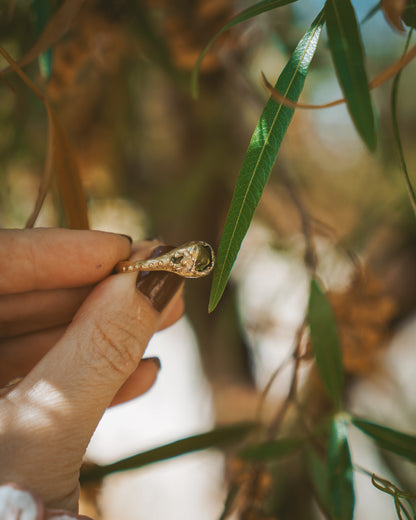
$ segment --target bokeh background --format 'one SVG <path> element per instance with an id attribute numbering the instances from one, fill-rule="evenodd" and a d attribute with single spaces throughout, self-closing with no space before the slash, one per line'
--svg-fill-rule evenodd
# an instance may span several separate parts
<path id="1" fill-rule="evenodd" d="M 351 409 L 399 428 L 415 431 L 414 341 L 416 293 L 416 222 L 405 190 L 391 128 L 390 81 L 372 93 L 378 119 L 378 149 L 372 156 L 360 141 L 344 106 L 318 111 L 296 111 L 222 301 L 214 313 L 207 315 L 210 279 L 186 282 L 186 314 L 178 324 L 154 337 L 147 353 L 161 357 L 162 368 L 157 384 L 145 397 L 107 411 L 89 448 L 88 458 L 103 464 L 221 424 L 256 418 L 260 395 L 274 372 L 291 355 L 298 327 L 303 320 L 308 296 L 308 273 L 304 263 L 305 239 L 302 217 L 309 215 L 322 276 L 333 293 L 334 308 L 343 321 L 344 359 L 349 375 L 349 400 Z M 70 139 L 80 167 L 92 228 L 128 234 L 138 240 L 155 236 L 172 245 L 202 239 L 217 247 L 237 176 L 256 123 L 267 98 L 260 72 L 274 83 L 295 46 L 324 3 L 317 0 L 301 0 L 238 26 L 220 37 L 201 66 L 199 99 L 190 97 L 190 73 L 203 46 L 236 13 L 252 2 L 225 0 L 86 0 L 70 29 L 53 49 L 50 75 L 38 61 L 24 69 L 49 97 Z M 227 491 L 226 462 L 221 452 L 195 454 L 106 479 L 97 498 L 101 518 L 211 520 L 219 518 Z M 23 228 L 33 208 L 44 166 L 47 128 L 45 109 L 19 77 L 7 76 L 11 88 L 0 84 L 0 227 Z M 0 43 L 16 60 L 34 44 L 39 30 L 34 6 L 39 0 L 0 0 Z M 290 462 L 274 486 L 270 518 L 320 518 L 299 463 Z M 392 29 L 379 11 L 362 28 L 370 79 L 400 57 L 407 36 Z M 323 35 L 300 101 L 320 103 L 339 98 L 341 94 Z M 412 63 L 403 72 L 399 100 L 399 120 L 409 172 L 415 169 L 415 71 Z M 415 468 L 382 457 L 358 435 L 353 441 L 354 462 L 415 489 Z M 368 476 L 356 474 L 358 497 L 356 519 L 394 517 L 393 501 L 373 488 Z M 56 186 L 52 187 L 35 226 L 63 226 L 66 221 Z M 272 384 L 263 412 L 267 420 L 286 397 L 290 378 L 289 362 Z M 366 287 L 348 285 L 361 268 L 371 273 Z M 374 4 L 370 0 L 353 1 L 361 21 Z M 52 13 L 61 3 L 43 0 Z M 308 366 L 300 375 L 301 382 L 308 379 Z"/>

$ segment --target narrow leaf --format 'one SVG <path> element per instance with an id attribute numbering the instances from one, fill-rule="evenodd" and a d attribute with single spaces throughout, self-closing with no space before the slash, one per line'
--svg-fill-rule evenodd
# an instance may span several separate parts
<path id="1" fill-rule="evenodd" d="M 32 8 L 34 13 L 36 32 L 37 35 L 40 35 L 49 21 L 51 17 L 51 11 L 50 0 L 32 0 Z M 52 62 L 52 48 L 50 48 L 38 57 L 39 63 L 42 76 L 47 79 L 50 77 Z"/>
<path id="2" fill-rule="evenodd" d="M 189 453 L 214 447 L 217 448 L 238 443 L 257 427 L 257 423 L 241 423 L 235 425 L 220 427 L 204 433 L 195 435 L 169 443 L 165 445 L 143 452 L 133 456 L 105 466 L 96 465 L 82 472 L 80 479 L 81 483 L 100 480 L 105 476 L 111 473 L 133 469 Z"/>
<path id="3" fill-rule="evenodd" d="M 262 0 L 239 13 L 234 17 L 224 26 L 219 30 L 209 42 L 200 54 L 192 72 L 191 79 L 191 89 L 193 97 L 197 97 L 198 85 L 198 75 L 200 66 L 205 56 L 213 44 L 219 36 L 234 26 L 260 14 L 294 2 L 297 0 Z"/>
<path id="4" fill-rule="evenodd" d="M 340 410 L 342 401 L 344 381 L 341 348 L 335 317 L 331 306 L 326 296 L 315 279 L 311 279 L 310 294 L 307 315 L 307 321 L 309 325 L 311 342 L 318 370 L 324 385 L 335 407 Z"/>
<path id="5" fill-rule="evenodd" d="M 78 167 L 76 159 L 69 140 L 54 111 L 50 105 L 46 103 L 50 129 L 52 136 L 53 157 L 59 189 L 66 216 L 66 223 L 69 228 L 74 229 L 89 229 L 87 205 Z"/>
<path id="6" fill-rule="evenodd" d="M 36 42 L 18 62 L 18 66 L 22 67 L 32 62 L 49 49 L 69 30 L 73 19 L 81 7 L 85 0 L 65 0 L 47 24 Z M 0 72 L 0 76 L 8 73 L 12 69 L 8 68 Z"/>
<path id="7" fill-rule="evenodd" d="M 329 497 L 328 476 L 328 470 L 326 460 L 320 457 L 311 446 L 306 451 L 306 468 L 314 491 L 315 497 L 323 512 L 329 517 L 329 509 L 331 502 Z"/>
<path id="8" fill-rule="evenodd" d="M 416 216 L 416 195 L 408 171 L 401 142 L 400 132 L 398 122 L 397 112 L 398 94 L 399 86 L 402 70 L 400 70 L 395 77 L 392 85 L 391 98 L 392 127 L 394 139 L 398 150 L 404 180 L 406 188 L 413 210 Z M 403 56 L 406 55 L 412 35 L 413 29 L 410 29 L 408 37 L 404 49 Z"/>
<path id="9" fill-rule="evenodd" d="M 416 463 L 416 436 L 411 435 L 397 431 L 357 417 L 352 417 L 351 421 L 353 425 L 357 427 L 367 435 L 373 438 L 379 447 L 397 454 L 415 463 Z"/>
<path id="10" fill-rule="evenodd" d="M 283 438 L 274 441 L 266 442 L 255 445 L 250 445 L 239 452 L 238 456 L 244 459 L 249 460 L 261 461 L 272 460 L 295 453 L 302 445 L 304 441 L 298 438 Z"/>
<path id="11" fill-rule="evenodd" d="M 330 509 L 333 520 L 352 520 L 354 511 L 354 505 L 355 499 L 353 479 L 353 471 L 348 441 L 346 435 L 346 429 L 345 420 L 340 416 L 335 416 L 331 424 L 328 448 L 328 485 L 329 497 L 331 501 Z"/>
<path id="12" fill-rule="evenodd" d="M 364 62 L 364 52 L 360 34 L 354 10 L 350 0 L 327 0 L 325 6 L 325 14 L 327 27 L 329 47 L 341 87 L 345 96 L 349 112 L 358 132 L 370 150 L 374 150 L 376 146 L 376 137 L 374 117 L 369 88 Z"/>
<path id="13" fill-rule="evenodd" d="M 216 307 L 224 290 L 242 242 L 247 232 L 262 193 L 275 161 L 282 141 L 293 115 L 294 110 L 283 105 L 270 98 L 262 113 L 255 129 L 239 175 L 227 217 L 218 251 L 216 265 L 213 278 L 209 308 L 210 313 Z M 307 72 L 318 43 L 324 21 L 322 10 L 307 32 L 301 40 L 281 74 L 275 87 L 285 96 L 293 100 L 297 100 L 302 90 Z"/>

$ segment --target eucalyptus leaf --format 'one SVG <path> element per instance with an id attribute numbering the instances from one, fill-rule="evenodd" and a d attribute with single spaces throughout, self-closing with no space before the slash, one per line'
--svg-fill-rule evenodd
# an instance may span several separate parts
<path id="1" fill-rule="evenodd" d="M 246 234 L 278 153 L 280 146 L 293 115 L 294 110 L 285 106 L 270 98 L 262 113 L 255 129 L 241 169 L 239 174 L 217 254 L 216 266 L 214 272 L 209 307 L 210 312 L 216 307 L 223 293 L 242 242 Z M 319 39 L 324 21 L 324 15 L 322 10 L 299 43 L 276 83 L 276 89 L 286 97 L 296 101 L 301 93 L 309 66 L 315 52 Z"/>
<path id="2" fill-rule="evenodd" d="M 282 438 L 274 441 L 266 442 L 255 445 L 248 446 L 238 453 L 240 458 L 247 460 L 252 460 L 261 461 L 274 460 L 294 453 L 300 449 L 304 441 L 298 438 Z"/>
<path id="3" fill-rule="evenodd" d="M 348 442 L 346 434 L 346 426 L 344 418 L 339 414 L 333 418 L 330 429 L 330 435 L 328 447 L 328 496 L 331 501 L 330 505 L 331 517 L 334 520 L 353 520 L 355 497 L 353 479 L 353 470 Z"/>
<path id="4" fill-rule="evenodd" d="M 213 44 L 219 36 L 231 28 L 236 25 L 268 11 L 287 5 L 298 0 L 262 0 L 239 13 L 235 16 L 224 26 L 220 29 L 208 43 L 200 54 L 192 72 L 191 79 L 191 89 L 193 97 L 197 97 L 198 85 L 198 75 L 200 66 L 205 56 Z"/>
<path id="5" fill-rule="evenodd" d="M 96 465 L 81 472 L 80 483 L 100 480 L 107 475 L 116 472 L 139 468 L 143 466 L 193 452 L 214 447 L 222 447 L 242 441 L 245 437 L 257 427 L 257 423 L 249 422 L 220 427 L 213 430 L 182 439 L 154 448 L 108 465 L 102 466 Z"/>
<path id="6" fill-rule="evenodd" d="M 416 436 L 411 435 L 383 426 L 377 424 L 367 420 L 355 416 L 351 418 L 351 423 L 373 439 L 379 447 L 397 454 L 407 459 L 412 462 L 416 463 Z"/>
<path id="7" fill-rule="evenodd" d="M 342 401 L 344 382 L 340 341 L 335 318 L 331 305 L 316 279 L 312 279 L 310 286 L 310 294 L 308 306 L 307 317 L 310 333 L 310 338 L 317 367 L 324 385 L 335 407 L 340 410 Z"/>
<path id="8" fill-rule="evenodd" d="M 358 132 L 370 150 L 374 150 L 376 146 L 376 137 L 374 116 L 367 77 L 364 62 L 364 52 L 360 33 L 356 18 L 355 12 L 350 0 L 327 0 L 325 6 L 325 13 L 329 46 L 339 82 L 344 94 L 349 112 Z"/>

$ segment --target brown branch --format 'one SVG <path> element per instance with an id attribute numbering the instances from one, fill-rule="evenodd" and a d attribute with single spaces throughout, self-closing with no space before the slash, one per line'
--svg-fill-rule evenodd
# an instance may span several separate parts
<path id="1" fill-rule="evenodd" d="M 272 98 L 289 108 L 296 109 L 296 108 L 313 110 L 329 108 L 335 106 L 340 105 L 346 102 L 345 98 L 341 98 L 324 104 L 306 104 L 292 101 L 284 96 L 272 86 L 263 73 L 262 74 L 262 78 L 265 86 Z M 416 45 L 411 48 L 407 54 L 396 61 L 372 80 L 369 84 L 369 89 L 371 90 L 376 88 L 393 77 L 416 57 Z"/>

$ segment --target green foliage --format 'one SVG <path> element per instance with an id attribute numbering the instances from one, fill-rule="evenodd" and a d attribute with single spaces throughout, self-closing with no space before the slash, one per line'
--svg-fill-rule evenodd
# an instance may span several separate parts
<path id="1" fill-rule="evenodd" d="M 341 409 L 343 390 L 343 371 L 340 342 L 334 314 L 330 304 L 325 294 L 321 289 L 317 280 L 312 278 L 310 286 L 310 293 L 307 316 L 307 321 L 309 325 L 311 342 L 318 370 L 324 385 L 336 409 Z"/>
<path id="2" fill-rule="evenodd" d="M 351 418 L 351 423 L 373 439 L 380 448 L 390 451 L 405 458 L 410 461 L 416 463 L 416 436 L 414 436 L 391 429 L 387 427 L 379 425 L 370 421 L 355 416 Z"/>
<path id="3" fill-rule="evenodd" d="M 333 417 L 330 428 L 330 434 L 328 446 L 328 498 L 331 502 L 328 504 L 332 520 L 351 520 L 353 517 L 355 497 L 354 492 L 353 475 L 353 471 L 349 447 L 346 432 L 346 426 L 344 417 L 341 414 Z"/>
<path id="4" fill-rule="evenodd" d="M 35 16 L 36 30 L 38 34 L 40 34 L 49 21 L 51 17 L 51 8 L 49 0 L 32 0 L 32 4 L 33 10 Z M 52 63 L 52 49 L 50 48 L 39 56 L 39 61 L 42 74 L 47 80 L 50 76 Z"/>
<path id="5" fill-rule="evenodd" d="M 198 85 L 198 75 L 200 66 L 205 56 L 217 38 L 222 34 L 231 28 L 254 17 L 266 12 L 297 1 L 298 0 L 263 0 L 249 7 L 238 14 L 217 32 L 205 47 L 199 56 L 192 72 L 191 81 L 191 90 L 194 97 L 197 97 Z"/>
<path id="6" fill-rule="evenodd" d="M 416 28 L 416 0 L 407 0 L 405 9 L 402 15 L 402 19 L 404 23 L 410 27 L 415 28 Z"/>
<path id="7" fill-rule="evenodd" d="M 326 0 L 325 11 L 329 46 L 339 81 L 345 96 L 348 108 L 357 130 L 371 151 L 376 148 L 376 138 L 374 118 L 367 77 L 365 71 L 363 46 L 354 10 L 349 0 Z"/>
<path id="8" fill-rule="evenodd" d="M 274 460 L 294 453 L 300 449 L 304 441 L 302 439 L 292 438 L 282 438 L 275 441 L 266 442 L 255 445 L 250 445 L 239 452 L 239 455 L 242 459 L 249 460 L 261 461 Z"/>
<path id="9" fill-rule="evenodd" d="M 242 423 L 229 426 L 219 427 L 213 430 L 181 439 L 135 455 L 130 457 L 105 466 L 95 466 L 82 473 L 80 480 L 82 482 L 96 481 L 111 473 L 133 469 L 157 462 L 189 453 L 214 447 L 221 448 L 231 444 L 235 444 L 241 441 L 251 432 L 256 428 L 257 423 Z"/>
<path id="10" fill-rule="evenodd" d="M 391 97 L 392 130 L 394 138 L 398 151 L 405 184 L 413 210 L 416 216 L 416 195 L 411 182 L 404 155 L 399 128 L 397 112 L 398 96 L 399 86 L 402 70 L 400 70 L 395 77 L 392 84 Z M 407 52 L 412 35 L 413 29 L 411 29 L 406 42 L 403 55 Z"/>
<path id="11" fill-rule="evenodd" d="M 216 307 L 224 290 L 242 242 L 247 231 L 275 161 L 282 141 L 293 115 L 294 111 L 270 98 L 261 115 L 256 127 L 238 177 L 230 208 L 227 217 L 218 251 L 216 265 L 214 272 L 209 308 L 210 313 Z M 307 72 L 318 43 L 324 21 L 323 13 L 321 11 L 299 43 L 276 83 L 276 89 L 291 100 L 297 100 L 302 90 Z"/>

